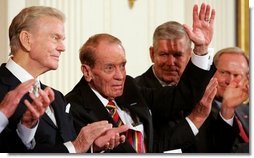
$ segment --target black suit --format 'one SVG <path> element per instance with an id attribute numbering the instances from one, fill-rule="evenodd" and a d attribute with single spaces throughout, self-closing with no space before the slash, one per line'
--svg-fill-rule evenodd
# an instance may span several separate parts
<path id="1" fill-rule="evenodd" d="M 111 123 L 116 127 L 117 126 L 114 122 L 112 118 L 104 106 L 91 89 L 85 79 L 81 77 L 81 79 L 71 92 L 66 95 L 66 99 L 71 103 L 71 112 L 74 119 L 74 124 L 78 133 L 82 127 L 90 123 L 102 120 L 107 120 Z M 152 122 L 149 110 L 139 99 L 135 97 L 137 91 L 135 86 L 131 85 L 124 89 L 124 93 L 121 97 L 114 99 L 122 110 L 124 108 L 131 112 L 131 117 L 135 119 L 137 115 L 140 120 L 144 125 L 144 130 L 148 132 L 146 132 L 146 143 L 149 144 L 148 148 L 150 152 L 153 147 L 149 145 L 152 144 Z M 122 144 L 110 152 L 126 153 L 135 152 L 131 145 L 127 141 Z M 133 82 L 129 82 L 129 78 L 127 77 L 126 83 L 133 84 Z"/>
<path id="2" fill-rule="evenodd" d="M 46 113 L 42 116 L 39 122 L 38 128 L 35 135 L 36 146 L 31 152 L 68 152 L 67 148 L 65 147 L 63 143 L 69 141 L 74 140 L 76 136 L 75 130 L 73 124 L 71 116 L 67 113 L 65 113 L 65 109 L 67 104 L 63 95 L 58 91 L 54 90 L 55 95 L 55 99 L 51 105 L 54 110 L 54 112 L 57 124 L 57 128 Z M 17 125 L 26 109 L 26 107 L 24 103 L 24 99 L 30 99 L 27 93 L 21 100 L 19 105 L 16 110 L 13 116 L 9 118 L 9 123 L 5 130 L 0 134 L 8 141 L 4 141 L 3 144 L 6 148 L 4 152 L 30 152 L 22 149 L 22 151 L 18 150 L 13 146 L 13 142 L 7 140 L 11 140 L 15 137 L 12 137 Z M 0 99 L 2 99 L 8 91 L 12 90 L 20 84 L 20 81 L 5 67 L 4 63 L 0 68 Z M 46 86 L 41 84 L 41 88 L 44 89 Z"/>
<path id="3" fill-rule="evenodd" d="M 215 71 L 212 67 L 211 71 L 204 71 L 198 68 L 190 63 L 180 84 L 176 87 L 168 87 L 161 89 L 147 89 L 145 88 L 139 89 L 136 84 L 133 78 L 127 75 L 125 83 L 123 95 L 115 99 L 117 103 L 122 109 L 126 108 L 135 119 L 136 115 L 144 125 L 144 128 L 146 136 L 146 144 L 148 148 L 147 151 L 149 152 L 153 152 L 153 127 L 150 113 L 148 107 L 151 109 L 153 116 L 154 122 L 163 123 L 165 119 L 174 118 L 175 114 L 179 113 L 180 109 L 186 109 L 188 110 L 192 108 L 200 98 L 204 90 L 210 79 Z M 112 123 L 114 122 L 100 101 L 94 93 L 89 87 L 87 82 L 82 78 L 79 83 L 75 86 L 71 92 L 66 95 L 66 99 L 71 103 L 71 111 L 74 118 L 74 123 L 76 127 L 77 131 L 79 131 L 81 127 L 89 123 L 94 122 L 100 120 L 108 120 Z M 116 149 L 111 152 L 133 152 L 133 149 L 129 150 L 132 147 L 126 142 L 125 144 L 119 145 L 117 149 Z M 202 80 L 197 76 L 198 74 L 203 76 Z M 186 103 L 193 105 L 193 106 L 186 106 Z M 128 145 L 128 150 L 125 149 Z M 194 82 L 199 82 L 198 83 L 192 83 Z"/>
<path id="4" fill-rule="evenodd" d="M 155 150 L 160 152 L 164 150 L 168 150 L 177 148 L 181 148 L 183 152 L 199 152 L 203 153 L 210 152 L 229 152 L 234 136 L 234 130 L 219 117 L 213 117 L 211 114 L 199 130 L 198 136 L 194 136 L 188 123 L 184 118 L 191 112 L 191 109 L 187 110 L 182 109 L 179 113 L 175 115 L 175 118 L 171 118 L 166 120 L 166 122 L 162 123 L 155 123 L 154 127 L 155 139 Z M 159 89 L 163 87 L 155 76 L 152 70 L 152 65 L 146 72 L 139 76 L 135 78 L 136 81 L 140 87 L 152 88 Z M 219 132 L 227 132 L 228 134 L 226 137 Z"/>
<path id="5" fill-rule="evenodd" d="M 243 129 L 248 137 L 249 137 L 249 105 L 242 104 L 238 106 L 235 111 L 235 115 L 239 120 L 241 123 L 243 127 Z M 238 153 L 249 153 L 249 143 L 244 142 L 243 138 L 238 134 L 240 131 L 238 126 L 236 122 L 236 118 L 234 119 L 235 129 L 236 135 L 233 144 L 233 148 L 232 146 L 231 152 Z M 217 103 L 214 101 L 213 103 L 212 112 L 214 116 L 218 115 L 219 109 Z"/>

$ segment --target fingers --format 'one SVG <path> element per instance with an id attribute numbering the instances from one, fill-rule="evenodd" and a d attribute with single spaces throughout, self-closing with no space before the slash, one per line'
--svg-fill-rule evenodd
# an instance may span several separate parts
<path id="1" fill-rule="evenodd" d="M 113 133 L 109 133 L 105 135 L 105 137 L 109 137 L 111 136 L 109 143 L 106 144 L 109 144 L 108 147 L 109 150 L 111 150 L 115 147 L 116 147 L 121 143 L 125 142 L 125 138 L 127 138 L 123 135 L 119 136 L 121 135 L 118 134 L 124 132 L 128 130 L 128 126 L 127 125 L 124 125 L 120 126 L 121 127 L 111 129 L 111 132 L 113 132 Z"/>
<path id="2" fill-rule="evenodd" d="M 100 122 L 95 122 L 91 124 L 87 124 L 89 125 L 83 127 L 80 131 L 76 139 L 72 142 L 74 146 L 77 153 L 79 153 L 86 152 L 90 147 L 95 140 L 97 138 L 104 133 L 109 129 L 112 128 L 112 124 L 109 124 L 108 121 L 98 121 Z M 107 144 L 106 143 L 105 141 L 102 146 L 100 147 L 102 147 Z"/>
<path id="3" fill-rule="evenodd" d="M 206 5 L 207 4 L 203 3 L 202 2 L 199 14 L 199 19 L 203 21 L 204 20 L 205 20 L 206 6 Z"/>
<path id="4" fill-rule="evenodd" d="M 216 94 L 217 90 L 218 83 L 216 78 L 212 78 L 209 83 L 206 89 L 205 93 L 203 97 L 205 102 L 207 102 L 207 105 L 209 105 L 213 102 L 212 101 Z"/>
<path id="5" fill-rule="evenodd" d="M 48 107 L 54 99 L 54 95 L 53 91 L 49 88 L 46 88 L 45 91 L 40 89 L 39 90 L 39 95 L 37 98 L 33 93 L 29 93 L 30 98 L 32 99 L 32 103 L 31 103 L 27 100 L 24 101 L 25 106 L 26 104 L 27 109 L 25 113 L 24 113 L 22 117 L 21 122 L 23 124 L 27 127 L 30 128 L 35 125 L 35 124 L 39 119 L 45 112 Z"/>
<path id="6" fill-rule="evenodd" d="M 211 17 L 210 18 L 210 23 L 212 27 L 214 24 L 215 18 L 215 14 L 216 14 L 214 9 L 212 9 Z"/>
<path id="7" fill-rule="evenodd" d="M 194 25 L 196 21 L 199 21 L 198 6 L 199 5 L 194 5 L 193 10 L 193 20 L 194 24 L 193 22 Z"/>
<path id="8" fill-rule="evenodd" d="M 15 88 L 15 89 L 8 92 L 3 99 L 0 104 L 0 108 L 1 110 L 5 115 L 8 118 L 13 114 L 17 107 L 22 97 L 29 91 L 33 84 L 34 84 L 35 80 L 32 79 L 20 84 L 20 85 Z"/>
<path id="9" fill-rule="evenodd" d="M 8 93 L 10 93 L 13 95 L 10 95 L 10 100 L 15 102 L 15 104 L 18 104 L 21 98 L 30 90 L 32 86 L 35 82 L 35 81 L 36 80 L 33 79 L 29 80 L 20 84 L 20 85 L 13 90 Z"/>
<path id="10" fill-rule="evenodd" d="M 25 100 L 24 102 L 26 106 L 31 113 L 31 117 L 33 117 L 30 119 L 39 119 L 40 115 L 41 112 L 39 111 L 42 111 L 37 109 L 42 109 L 40 107 L 44 106 L 40 103 L 37 104 L 37 107 L 36 107 L 32 105 L 31 104 L 28 100 Z"/>
<path id="11" fill-rule="evenodd" d="M 210 26 L 213 26 L 215 18 L 215 10 L 210 8 L 212 7 L 211 6 L 204 3 L 201 4 L 199 15 L 198 12 L 198 6 L 196 5 L 194 5 L 193 10 L 193 18 L 194 22 L 195 20 L 197 21 L 199 20 L 208 22 L 212 25 Z"/>
<path id="12" fill-rule="evenodd" d="M 50 87 L 46 87 L 44 90 L 47 94 L 50 100 L 51 103 L 55 98 L 54 93 L 54 92 Z"/>
<path id="13" fill-rule="evenodd" d="M 185 24 L 183 24 L 183 26 L 185 30 L 190 38 L 191 39 L 192 39 L 196 36 L 195 35 L 192 31 L 192 28 L 189 26 Z"/>
<path id="14" fill-rule="evenodd" d="M 37 102 L 41 102 L 42 103 L 44 108 L 47 108 L 50 104 L 52 102 L 49 97 L 47 93 L 44 91 L 40 89 L 39 90 L 39 99 L 36 99 L 33 101 Z"/>
<path id="15" fill-rule="evenodd" d="M 126 125 L 122 125 L 122 126 L 115 128 L 110 129 L 108 130 L 100 136 L 94 141 L 94 144 L 99 148 L 103 148 L 103 146 L 105 150 L 110 150 L 114 148 L 120 144 L 121 143 L 125 142 L 125 138 L 126 139 L 124 135 L 121 135 L 119 134 L 128 130 L 128 126 Z"/>
<path id="16" fill-rule="evenodd" d="M 123 125 L 116 128 L 113 128 L 112 131 L 114 131 L 116 133 L 121 133 L 126 131 L 130 128 L 126 125 Z"/>
<path id="17" fill-rule="evenodd" d="M 110 150 L 114 149 L 114 147 L 119 145 L 120 144 L 119 139 L 120 137 L 118 133 L 116 133 L 115 136 L 111 137 L 109 143 L 109 148 Z"/>
<path id="18" fill-rule="evenodd" d="M 204 20 L 207 21 L 211 20 L 210 19 L 210 8 L 211 10 L 210 5 L 207 5 L 206 7 Z"/>

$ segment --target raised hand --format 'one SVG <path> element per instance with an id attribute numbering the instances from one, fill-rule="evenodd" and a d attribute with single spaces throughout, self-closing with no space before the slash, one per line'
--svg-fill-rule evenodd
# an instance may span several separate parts
<path id="1" fill-rule="evenodd" d="M 212 78 L 209 83 L 207 87 L 206 88 L 205 92 L 199 103 L 195 106 L 191 113 L 188 117 L 195 125 L 198 128 L 200 128 L 203 123 L 209 115 L 211 111 L 212 103 L 213 100 L 216 94 L 217 90 L 217 86 L 218 84 L 217 79 L 213 78 Z"/>
<path id="2" fill-rule="evenodd" d="M 233 117 L 234 116 L 234 112 L 237 107 L 246 100 L 248 99 L 249 95 L 249 81 L 246 77 L 245 79 L 243 79 L 239 82 L 240 83 L 232 82 L 227 86 L 223 95 L 222 105 L 221 108 L 221 112 L 222 116 L 226 119 L 229 119 Z"/>
<path id="3" fill-rule="evenodd" d="M 194 44 L 195 45 L 194 50 L 194 52 L 198 55 L 205 55 L 203 54 L 207 53 L 207 49 L 209 45 L 211 42 L 213 36 L 214 26 L 215 15 L 215 11 L 213 8 L 212 11 L 210 5 L 208 5 L 204 3 L 202 3 L 199 14 L 198 11 L 198 6 L 196 5 L 194 5 L 193 10 L 193 28 L 188 27 L 190 26 L 184 25 L 183 25 L 190 38 Z"/>

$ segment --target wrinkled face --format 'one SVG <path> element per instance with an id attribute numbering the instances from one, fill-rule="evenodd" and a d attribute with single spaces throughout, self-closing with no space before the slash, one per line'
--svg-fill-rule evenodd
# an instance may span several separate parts
<path id="1" fill-rule="evenodd" d="M 156 75 L 159 79 L 167 83 L 167 84 L 176 85 L 178 82 L 190 58 L 191 54 L 191 49 L 186 49 L 186 42 L 185 38 L 180 38 L 182 39 L 170 40 L 159 40 L 157 43 L 157 50 L 151 47 L 150 50 L 150 56 L 154 65 L 153 67 Z"/>
<path id="2" fill-rule="evenodd" d="M 43 72 L 50 70 L 54 70 L 57 69 L 59 60 L 61 54 L 65 49 L 64 42 L 63 42 L 65 38 L 64 31 L 64 23 L 58 19 L 53 17 L 40 17 L 36 23 L 36 26 L 30 31 L 31 33 L 31 50 L 29 56 L 29 57 L 31 61 L 29 61 L 34 68 L 37 69 L 41 70 Z"/>
<path id="3" fill-rule="evenodd" d="M 242 80 L 246 79 L 248 71 L 249 71 L 248 63 L 247 63 L 245 58 L 242 56 L 238 54 L 222 54 L 219 58 L 219 60 L 217 66 L 217 70 L 214 76 L 218 81 L 218 87 L 216 97 L 219 100 L 221 100 L 223 96 L 224 92 L 226 88 L 230 83 L 235 82 L 237 86 Z"/>
<path id="4" fill-rule="evenodd" d="M 126 77 L 126 72 L 125 68 L 126 62 L 125 53 L 121 46 L 117 44 L 111 44 L 103 42 L 101 42 L 97 48 L 95 65 L 94 67 L 90 69 L 91 82 L 89 84 L 103 96 L 106 98 L 111 99 L 122 95 L 123 94 L 124 84 Z"/>

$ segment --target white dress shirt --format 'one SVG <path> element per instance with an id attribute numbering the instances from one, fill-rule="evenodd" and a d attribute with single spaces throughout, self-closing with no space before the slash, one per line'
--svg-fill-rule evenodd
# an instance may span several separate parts
<path id="1" fill-rule="evenodd" d="M 0 111 L 0 134 L 8 124 L 8 122 L 9 122 L 7 117 L 6 117 L 2 111 Z"/>

